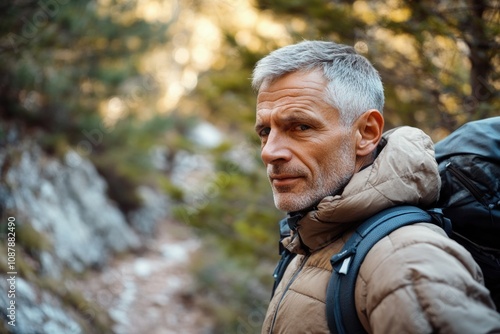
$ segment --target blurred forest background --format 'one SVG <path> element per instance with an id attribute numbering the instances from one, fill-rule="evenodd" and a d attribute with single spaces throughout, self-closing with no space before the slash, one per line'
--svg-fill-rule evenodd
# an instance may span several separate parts
<path id="1" fill-rule="evenodd" d="M 271 192 L 259 156 L 258 139 L 253 133 L 255 98 L 250 86 L 252 68 L 260 58 L 276 48 L 305 39 L 331 40 L 351 45 L 372 61 L 382 76 L 386 94 L 385 115 L 388 129 L 400 125 L 411 125 L 423 128 L 436 142 L 467 121 L 499 115 L 500 61 L 500 0 L 385 1 L 339 0 L 104 0 L 88 1 L 46 0 L 13 0 L 0 3 L 0 149 L 2 217 L 1 264 L 2 274 L 8 271 L 4 257 L 7 216 L 23 217 L 26 223 L 18 237 L 18 267 L 25 256 L 19 276 L 60 297 L 78 312 L 69 291 L 56 289 L 54 284 L 40 284 L 43 262 L 38 254 L 52 242 L 32 221 L 12 198 L 17 189 L 7 175 L 20 166 L 23 151 L 8 149 L 26 141 L 39 147 L 45 159 L 67 160 L 69 151 L 91 163 L 106 183 L 106 195 L 124 217 L 134 233 L 141 234 L 143 239 L 154 238 L 154 228 L 146 233 L 129 218 L 146 205 L 139 191 L 145 187 L 166 196 L 167 216 L 189 226 L 204 243 L 190 267 L 196 282 L 190 294 L 213 320 L 213 333 L 258 333 L 272 284 L 272 270 L 277 257 L 277 222 L 283 215 L 274 208 Z M 108 320 L 93 316 L 88 327 L 107 332 Z M 3 332 L 13 329 L 4 324 Z"/>

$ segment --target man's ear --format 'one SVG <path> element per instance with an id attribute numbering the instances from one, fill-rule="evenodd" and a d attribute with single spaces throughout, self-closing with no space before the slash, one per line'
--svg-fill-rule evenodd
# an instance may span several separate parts
<path id="1" fill-rule="evenodd" d="M 358 118 L 355 125 L 357 133 L 356 134 L 356 155 L 359 157 L 363 157 L 368 155 L 375 150 L 378 144 L 381 139 L 383 133 L 384 123 L 384 119 L 382 115 L 378 110 L 373 109 L 366 112 Z"/>

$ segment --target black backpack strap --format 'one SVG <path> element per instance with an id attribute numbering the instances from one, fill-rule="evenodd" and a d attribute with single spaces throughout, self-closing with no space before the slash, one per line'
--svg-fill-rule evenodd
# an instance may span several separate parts
<path id="1" fill-rule="evenodd" d="M 432 222 L 432 217 L 425 211 L 419 208 L 412 206 L 398 206 L 384 210 L 373 216 L 358 227 L 355 232 L 346 243 L 341 252 L 332 256 L 331 261 L 333 269 L 330 281 L 327 288 L 326 305 L 327 318 L 328 326 L 331 332 L 340 334 L 347 333 L 366 333 L 358 318 L 355 303 L 355 284 L 361 264 L 369 250 L 381 239 L 400 227 L 420 222 Z"/>
<path id="2" fill-rule="evenodd" d="M 279 252 L 281 257 L 273 273 L 274 283 L 272 291 L 271 298 L 274 296 L 275 291 L 284 274 L 285 271 L 290 262 L 292 261 L 296 254 L 291 252 L 285 248 L 283 246 L 281 242 L 286 237 L 290 236 L 291 231 L 289 225 L 289 218 L 283 218 L 279 223 L 280 233 Z"/>
<path id="3" fill-rule="evenodd" d="M 451 220 L 445 216 L 442 209 L 440 208 L 432 208 L 425 211 L 430 214 L 432 218 L 432 222 L 440 227 L 444 230 L 448 237 L 453 238 L 454 232 L 453 232 Z"/>

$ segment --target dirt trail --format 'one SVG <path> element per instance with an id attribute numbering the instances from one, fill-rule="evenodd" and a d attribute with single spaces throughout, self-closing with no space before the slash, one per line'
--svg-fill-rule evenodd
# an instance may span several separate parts
<path id="1" fill-rule="evenodd" d="M 199 241 L 181 224 L 171 221 L 166 221 L 159 226 L 155 239 L 151 240 L 147 246 L 148 250 L 140 255 L 131 255 L 115 260 L 101 272 L 92 274 L 84 281 L 78 284 L 80 290 L 89 300 L 107 310 L 116 323 L 113 329 L 116 334 L 168 334 L 172 333 L 195 334 L 207 334 L 212 333 L 210 319 L 199 309 L 183 297 L 185 292 L 189 291 L 192 281 L 188 271 L 188 267 L 191 255 L 200 247 Z"/>

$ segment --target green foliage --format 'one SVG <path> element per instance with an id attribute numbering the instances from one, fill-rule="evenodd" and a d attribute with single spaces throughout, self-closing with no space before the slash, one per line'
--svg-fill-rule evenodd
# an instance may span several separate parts
<path id="1" fill-rule="evenodd" d="M 283 0 L 259 0 L 257 2 L 259 9 L 271 11 L 276 15 L 282 17 L 282 21 L 286 24 L 290 17 L 298 17 L 307 21 L 307 30 L 300 33 L 296 32 L 296 38 L 301 39 L 319 39 L 333 39 L 342 38 L 346 43 L 355 41 L 358 31 L 366 28 L 366 23 L 356 17 L 353 13 L 352 6 L 346 1 L 341 1 L 334 3 L 329 1 L 321 0 L 308 1 L 300 0 L 289 1 Z M 295 34 L 292 27 L 290 33 Z"/>
<path id="2" fill-rule="evenodd" d="M 271 273 L 278 258 L 277 245 L 278 228 L 277 224 L 284 214 L 275 209 L 269 184 L 263 168 L 253 172 L 247 172 L 238 164 L 226 158 L 229 150 L 234 148 L 225 143 L 212 152 L 216 158 L 217 171 L 204 186 L 200 188 L 194 201 L 176 206 L 174 213 L 179 220 L 195 228 L 205 240 L 205 244 L 192 265 L 194 275 L 196 279 L 196 288 L 192 293 L 198 302 L 215 320 L 215 332 L 228 333 L 242 332 L 247 333 L 259 333 L 263 321 L 272 283 Z"/>
<path id="3" fill-rule="evenodd" d="M 48 250 L 52 247 L 49 240 L 48 241 L 44 234 L 39 232 L 33 228 L 31 224 L 24 223 L 18 225 L 16 231 L 17 243 L 23 247 L 23 249 L 33 256 L 38 254 L 39 252 Z"/>
<path id="4" fill-rule="evenodd" d="M 203 247 L 203 251 L 198 253 L 192 264 L 193 273 L 197 279 L 194 289 L 189 293 L 198 301 L 198 305 L 202 307 L 215 321 L 214 332 L 219 333 L 260 333 L 261 328 L 270 294 L 272 265 L 264 261 L 251 265 L 247 263 L 243 264 L 233 258 L 219 252 L 218 241 L 207 241 Z M 263 288 L 262 282 L 266 282 L 265 287 Z"/>
<path id="5" fill-rule="evenodd" d="M 263 320 L 272 282 L 271 273 L 278 256 L 277 247 L 277 223 L 283 215 L 274 208 L 268 181 L 263 169 L 253 172 L 245 172 L 241 165 L 227 158 L 227 154 L 233 147 L 226 142 L 212 151 L 217 170 L 199 191 L 194 201 L 178 205 L 174 211 L 177 218 L 196 229 L 205 241 L 202 252 L 199 252 L 192 266 L 196 282 L 195 291 L 191 292 L 198 302 L 214 319 L 216 332 L 232 333 L 237 332 L 258 333 Z"/>
<path id="6" fill-rule="evenodd" d="M 255 101 L 250 85 L 249 77 L 251 76 L 251 71 L 247 68 L 232 68 L 230 65 L 222 70 L 210 72 L 205 74 L 200 77 L 197 89 L 191 96 L 192 99 L 201 99 L 203 107 L 208 109 L 208 119 L 219 125 L 232 129 L 243 130 L 249 132 L 253 126 L 254 119 Z"/>
<path id="7" fill-rule="evenodd" d="M 259 8 L 275 13 L 276 19 L 286 23 L 298 18 L 305 22 L 305 28 L 298 30 L 289 25 L 290 34 L 298 41 L 302 39 L 328 39 L 351 45 L 361 41 L 360 49 L 372 61 L 380 72 L 386 88 L 386 102 L 385 113 L 388 127 L 405 124 L 419 126 L 430 133 L 441 130 L 448 131 L 467 121 L 497 115 L 499 110 L 498 87 L 500 80 L 498 73 L 500 44 L 497 39 L 500 27 L 498 19 L 500 7 L 493 1 L 441 1 L 437 4 L 432 1 L 347 1 L 306 1 L 258 0 Z"/>
<path id="8" fill-rule="evenodd" d="M 218 59 L 225 64 L 222 68 L 214 68 L 200 75 L 197 88 L 185 99 L 196 102 L 205 118 L 226 131 L 252 138 L 254 137 L 255 107 L 255 95 L 251 87 L 251 76 L 255 63 L 270 50 L 279 44 L 275 41 L 264 38 L 262 44 L 269 48 L 255 52 L 237 43 L 236 38 L 237 31 L 223 30 L 225 42 L 217 55 Z"/>
<path id="9" fill-rule="evenodd" d="M 172 155 L 178 150 L 192 146 L 192 144 L 185 141 L 185 133 L 189 128 L 192 120 L 179 118 L 175 115 L 157 115 L 146 121 L 140 121 L 133 116 L 118 122 L 110 129 L 102 125 L 91 130 L 85 131 L 87 144 L 91 144 L 92 151 L 90 157 L 101 175 L 108 181 L 108 194 L 118 205 L 122 211 L 129 212 L 139 208 L 142 203 L 135 189 L 142 184 L 148 184 L 162 188 L 174 196 L 181 196 L 180 189 L 175 189 L 170 182 L 162 181 L 165 176 L 152 165 L 152 149 L 158 146 L 166 147 Z"/>
<path id="10" fill-rule="evenodd" d="M 150 168 L 147 155 L 151 146 L 162 142 L 160 132 L 172 126 L 166 118 L 144 124 L 134 116 L 150 109 L 150 105 L 159 92 L 156 84 L 149 74 L 140 69 L 140 61 L 146 52 L 167 41 L 167 30 L 170 24 L 148 22 L 134 14 L 137 4 L 132 2 L 110 1 L 102 4 L 90 0 L 75 2 L 39 1 L 16 1 L 0 5 L 0 50 L 2 61 L 0 65 L 0 119 L 21 125 L 25 132 L 42 129 L 39 140 L 46 152 L 61 155 L 71 146 L 84 156 L 91 158 L 108 181 L 110 194 L 125 211 L 136 208 L 140 203 L 135 192 L 135 187 Z M 108 125 L 109 121 L 103 104 L 113 98 L 121 104 L 121 124 Z"/>
<path id="11" fill-rule="evenodd" d="M 68 150 L 70 146 L 67 138 L 64 134 L 58 133 L 49 133 L 44 135 L 40 138 L 39 143 L 43 150 L 52 155 L 58 157 L 62 157 Z"/>
<path id="12" fill-rule="evenodd" d="M 177 206 L 174 211 L 177 218 L 196 228 L 204 235 L 212 235 L 220 241 L 220 247 L 224 249 L 227 255 L 243 260 L 248 259 L 256 260 L 268 257 L 276 252 L 276 241 L 277 223 L 282 215 L 272 205 L 272 198 L 268 182 L 263 173 L 244 174 L 238 168 L 232 167 L 227 171 L 222 170 L 216 173 L 196 195 L 194 202 Z M 235 166 L 228 162 L 219 164 L 221 166 Z"/>
<path id="13" fill-rule="evenodd" d="M 171 180 L 165 177 L 158 178 L 158 183 L 161 190 L 168 195 L 170 199 L 171 199 L 175 202 L 182 202 L 184 199 L 184 195 L 185 197 L 184 191 L 179 187 L 172 183 Z"/>

